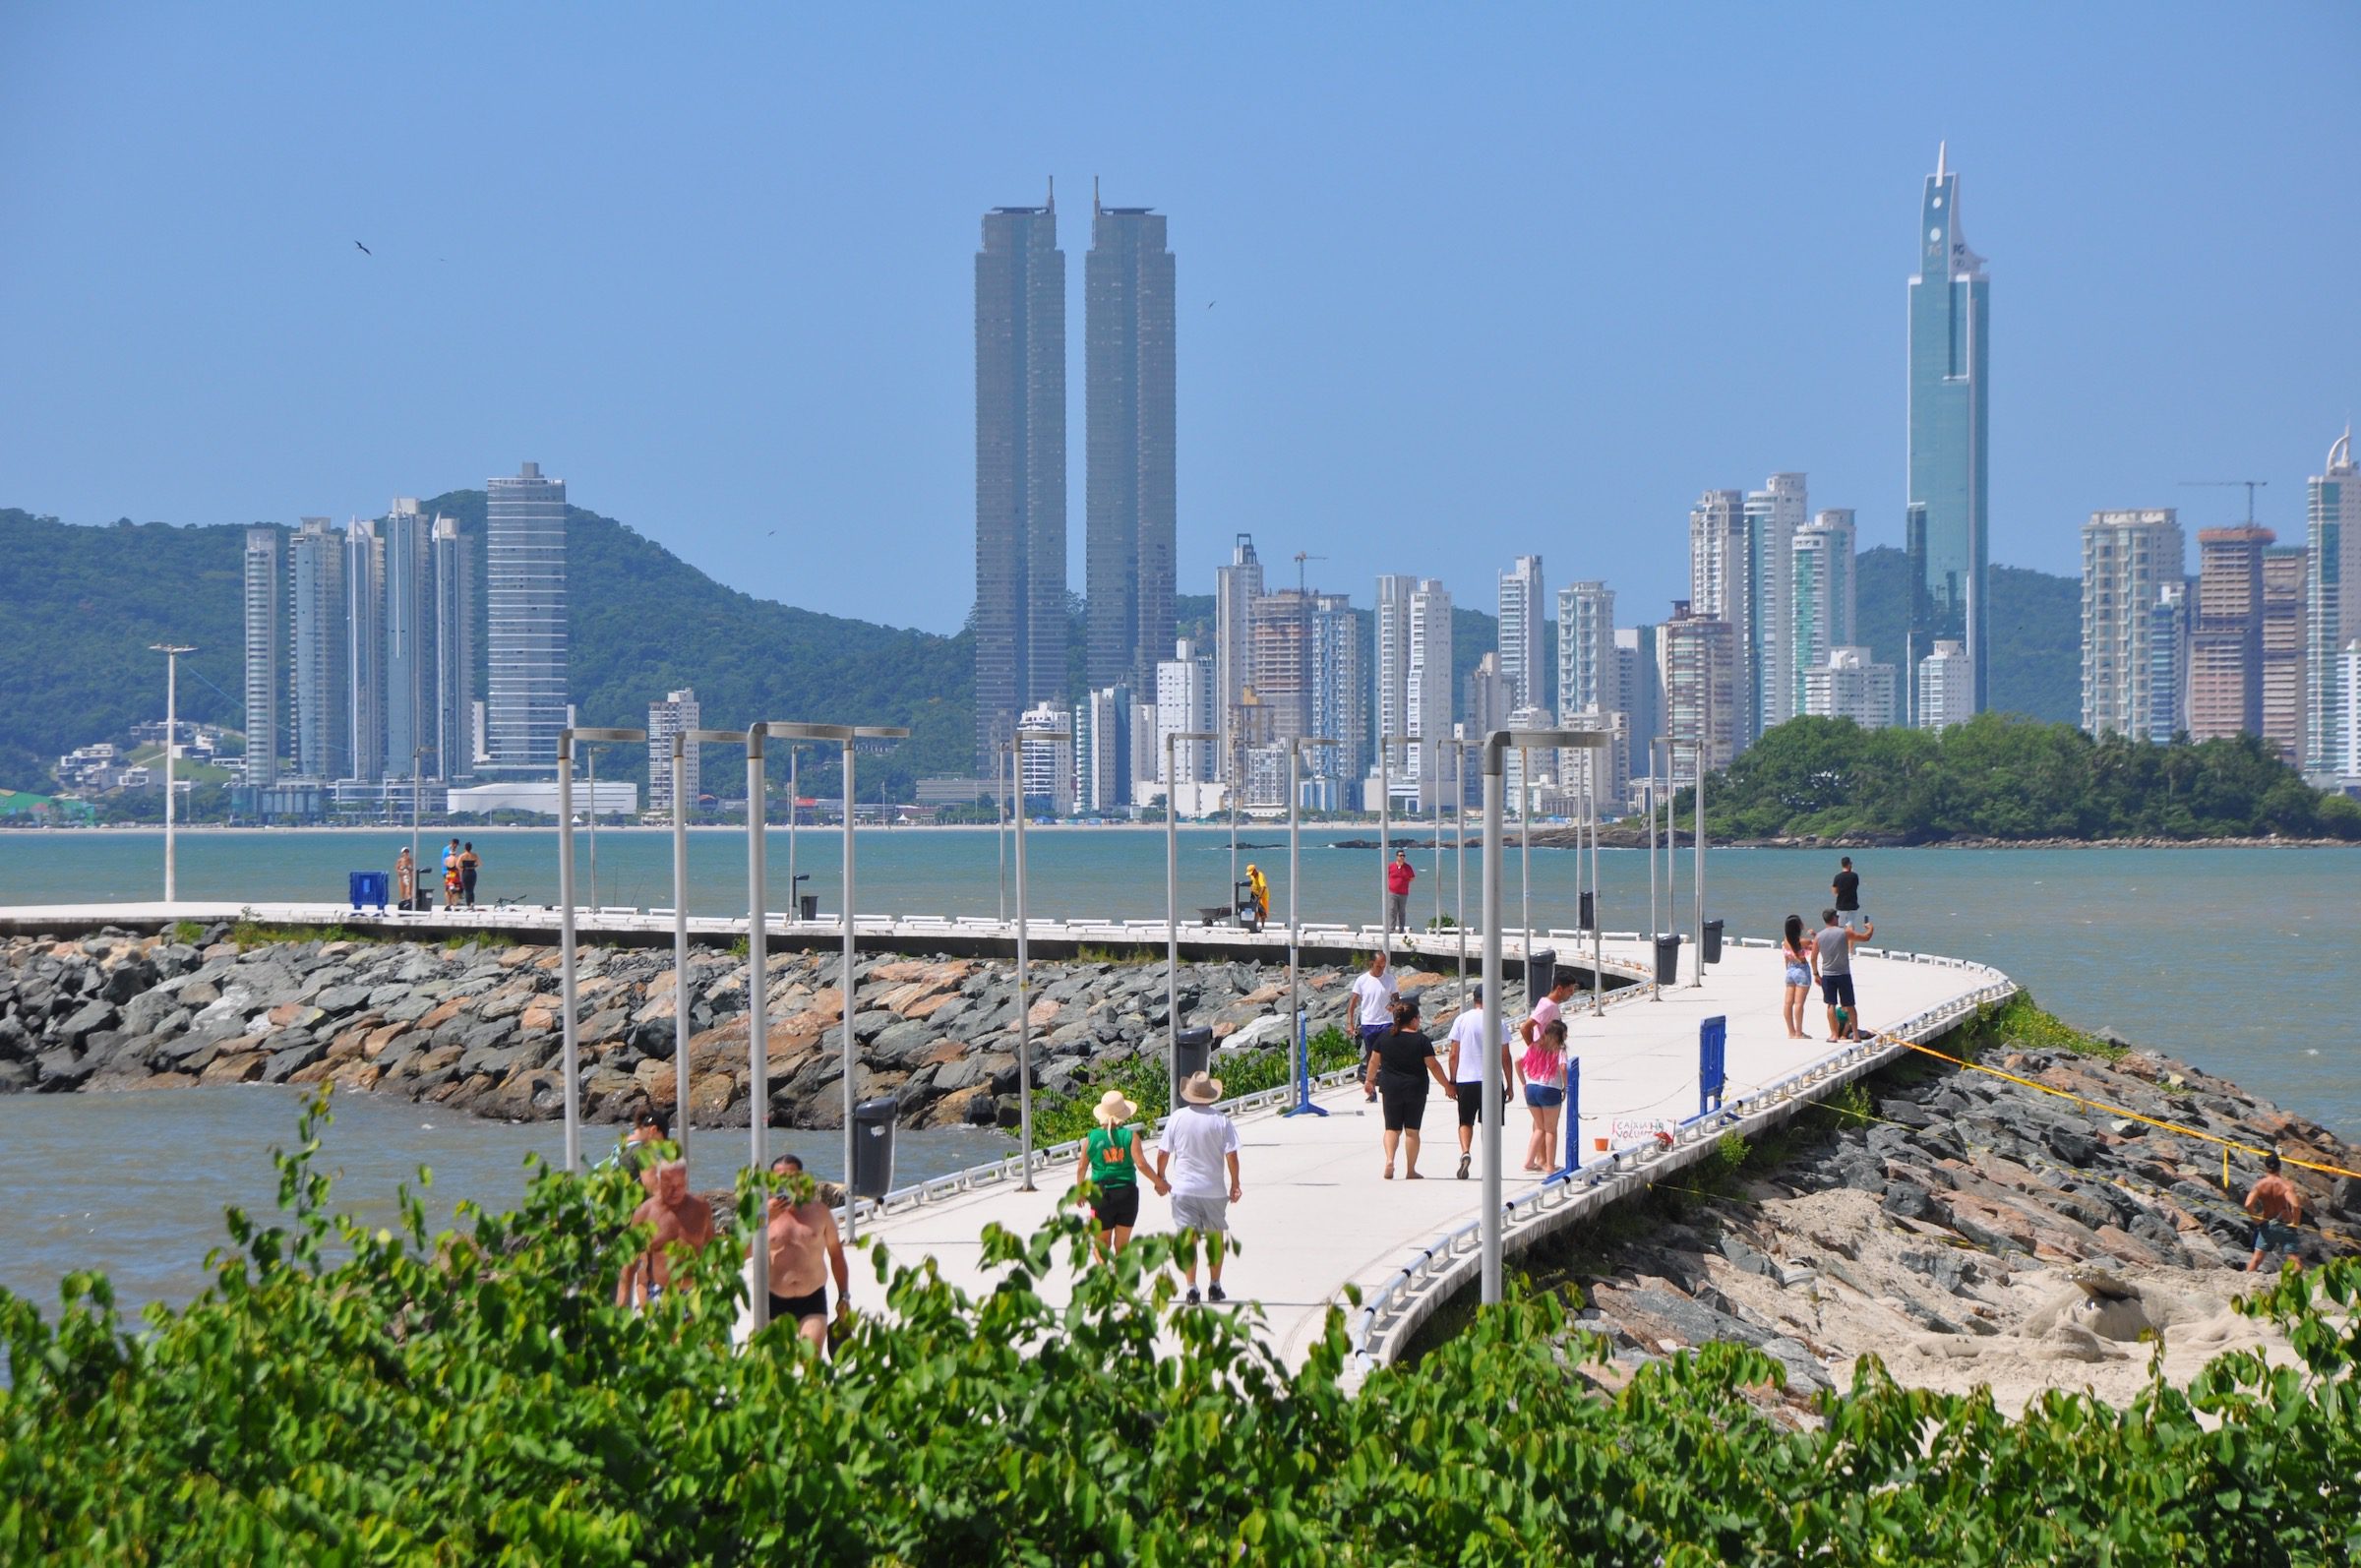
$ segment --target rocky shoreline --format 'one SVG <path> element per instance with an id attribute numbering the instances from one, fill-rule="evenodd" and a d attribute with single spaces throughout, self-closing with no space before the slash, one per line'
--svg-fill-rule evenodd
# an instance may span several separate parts
<path id="1" fill-rule="evenodd" d="M 2361 1171 L 2361 1148 L 2183 1062 L 2134 1050 L 2115 1060 L 2064 1051 L 2022 1049 L 1994 1040 L 1982 1060 L 2081 1101 L 1917 1055 L 1868 1081 L 1861 1092 L 1773 1137 L 1737 1172 L 1655 1195 L 1651 1212 L 1611 1215 L 1534 1262 L 1538 1281 L 1580 1288 L 1585 1325 L 1613 1342 L 1614 1363 L 1591 1372 L 1611 1387 L 1648 1359 L 1710 1340 L 1757 1345 L 1786 1366 L 1786 1402 L 1799 1417 L 1812 1390 L 1846 1383 L 1858 1357 L 1874 1352 L 1902 1383 L 1959 1393 L 1982 1384 L 2010 1411 L 2048 1387 L 2087 1388 L 2120 1405 L 2147 1384 L 2151 1352 L 2178 1384 L 2222 1351 L 2254 1347 L 2275 1361 L 2292 1359 L 2272 1328 L 2230 1311 L 2229 1299 L 2259 1283 L 2244 1271 L 2254 1227 L 2239 1205 L 2261 1172 L 2258 1156 L 2233 1152 L 2225 1191 L 2221 1148 L 2098 1108 L 2092 1101 L 2317 1164 Z M 2307 1264 L 2361 1249 L 2361 1182 L 2288 1166 L 2307 1213 L 2294 1251 Z"/>
<path id="2" fill-rule="evenodd" d="M 19 937 L 0 942 L 0 1092 L 100 1091 L 247 1083 L 333 1084 L 519 1121 L 562 1116 L 559 952 L 550 945 L 346 940 L 232 940 L 228 925 L 214 925 L 180 942 L 173 934 L 111 929 L 87 938 Z M 895 1096 L 906 1126 L 1014 1124 L 1019 1078 L 1014 965 L 974 959 L 863 954 L 856 969 L 854 1027 L 861 1054 L 859 1098 Z M 642 1108 L 674 1109 L 674 969 L 670 950 L 583 945 L 577 968 L 577 1019 L 585 1118 L 626 1122 Z M 1141 1054 L 1161 1055 L 1167 1004 L 1163 964 L 1038 960 L 1031 967 L 1035 1087 L 1053 1093 Z M 769 1113 L 781 1126 L 841 1126 L 839 955 L 783 951 L 766 960 Z M 746 1125 L 749 1118 L 747 967 L 743 956 L 699 948 L 691 960 L 691 1125 Z M 1285 974 L 1239 962 L 1183 964 L 1178 986 L 1183 1022 L 1211 1028 L 1219 1050 L 1284 1042 Z M 1331 1019 L 1343 975 L 1329 965 L 1302 972 L 1315 1030 Z"/>

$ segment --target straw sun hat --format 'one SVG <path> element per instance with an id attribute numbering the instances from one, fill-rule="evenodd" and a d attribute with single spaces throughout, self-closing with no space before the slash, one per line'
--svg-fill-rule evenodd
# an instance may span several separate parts
<path id="1" fill-rule="evenodd" d="M 1185 1079 L 1180 1087 L 1180 1097 L 1184 1103 L 1196 1105 L 1212 1105 L 1222 1098 L 1223 1082 L 1200 1071 Z"/>
<path id="2" fill-rule="evenodd" d="M 1138 1113 L 1138 1106 L 1123 1096 L 1120 1090 L 1109 1089 L 1093 1111 L 1094 1117 L 1100 1124 L 1111 1127 L 1119 1126 L 1134 1118 Z"/>

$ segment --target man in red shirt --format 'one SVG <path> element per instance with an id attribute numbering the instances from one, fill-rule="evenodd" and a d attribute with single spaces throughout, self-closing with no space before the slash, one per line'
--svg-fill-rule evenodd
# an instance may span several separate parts
<path id="1" fill-rule="evenodd" d="M 1394 853 L 1395 859 L 1385 869 L 1387 892 L 1387 926 L 1389 931 L 1408 931 L 1408 897 L 1417 872 L 1408 861 L 1405 850 L 1397 848 Z"/>

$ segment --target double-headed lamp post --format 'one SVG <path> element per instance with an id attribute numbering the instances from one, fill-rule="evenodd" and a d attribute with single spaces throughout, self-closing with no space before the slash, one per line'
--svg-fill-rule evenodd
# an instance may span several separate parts
<path id="1" fill-rule="evenodd" d="M 602 743 L 645 744 L 645 731 L 638 729 L 571 727 L 559 731 L 557 759 L 559 804 L 562 1012 L 562 1073 L 564 1080 L 564 1166 L 571 1175 L 580 1171 L 578 1030 L 576 1014 L 576 924 L 574 881 L 573 792 L 574 763 L 577 745 Z M 675 1108 L 685 1116 L 686 1105 Z"/>
<path id="2" fill-rule="evenodd" d="M 1175 751 L 1177 744 L 1218 742 L 1219 736 L 1213 732 L 1174 731 L 1166 733 L 1164 745 L 1165 805 L 1167 849 L 1168 935 L 1167 991 L 1168 1009 L 1168 1111 L 1179 1110 L 1178 1003 L 1177 795 Z"/>
<path id="3" fill-rule="evenodd" d="M 151 645 L 151 650 L 165 653 L 167 660 L 167 711 L 164 742 L 164 790 L 163 794 L 164 853 L 164 899 L 168 904 L 176 900 L 175 814 L 174 762 L 177 725 L 176 718 L 176 690 L 177 656 L 196 651 L 193 645 L 160 643 Z"/>
<path id="4" fill-rule="evenodd" d="M 1481 1225 L 1482 1246 L 1482 1302 L 1489 1306 L 1502 1298 L 1502 1164 L 1501 1135 L 1505 1085 L 1501 1080 L 1502 968 L 1501 922 L 1503 753 L 1509 749 L 1596 749 L 1605 745 L 1608 737 L 1596 730 L 1538 729 L 1492 731 L 1483 742 L 1483 826 L 1482 850 L 1483 945 L 1482 978 L 1483 1002 L 1483 1158 Z M 1525 959 L 1531 963 L 1530 932 L 1525 938 Z"/>
<path id="5" fill-rule="evenodd" d="M 1024 825 L 1027 815 L 1022 747 L 1029 743 L 1070 742 L 1070 731 L 1020 728 L 1012 736 L 1015 797 L 1014 843 L 1016 921 L 1015 934 L 1019 1042 L 1019 1067 L 1020 1128 L 1023 1168 L 1022 1190 L 1033 1191 L 1034 1143 L 1032 1121 L 1032 1060 L 1029 1012 L 1028 913 Z"/>
<path id="6" fill-rule="evenodd" d="M 1303 1038 L 1300 989 L 1300 881 L 1301 759 L 1305 750 L 1334 747 L 1340 744 L 1332 737 L 1296 737 L 1289 743 L 1289 942 L 1291 1061 L 1299 1088 L 1299 1104 L 1283 1115 L 1327 1115 L 1310 1101 L 1307 1090 L 1307 1044 Z"/>

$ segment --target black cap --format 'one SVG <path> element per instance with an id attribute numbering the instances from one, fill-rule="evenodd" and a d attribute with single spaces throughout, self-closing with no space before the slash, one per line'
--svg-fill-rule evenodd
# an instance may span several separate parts
<path id="1" fill-rule="evenodd" d="M 2266 1155 L 2264 1162 L 2264 1166 L 2267 1172 L 2277 1173 L 2281 1168 L 2281 1162 L 2279 1156 L 2273 1152 Z"/>

